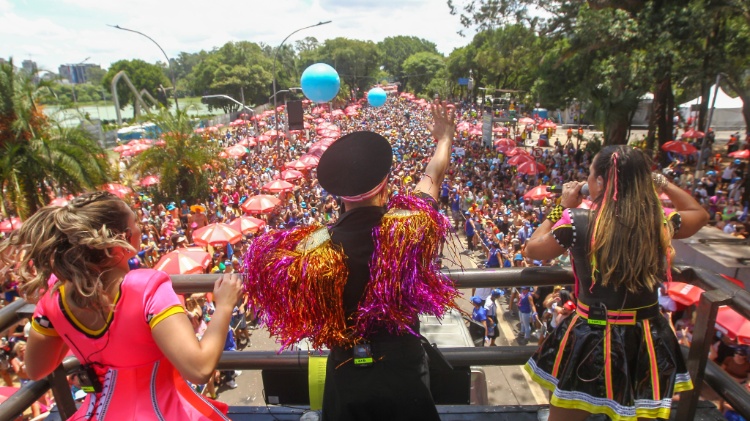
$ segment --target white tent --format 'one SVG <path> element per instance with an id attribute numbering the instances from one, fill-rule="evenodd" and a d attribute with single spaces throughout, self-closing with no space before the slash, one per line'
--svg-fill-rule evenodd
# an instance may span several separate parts
<path id="1" fill-rule="evenodd" d="M 728 95 L 719 87 L 716 97 L 715 109 L 712 117 L 711 126 L 716 130 L 735 130 L 745 128 L 745 122 L 742 113 L 743 102 L 741 98 L 733 98 Z M 685 120 L 690 116 L 691 106 L 695 105 L 697 107 L 702 101 L 700 96 L 679 106 L 680 112 Z M 710 89 L 708 104 L 709 108 L 711 106 L 716 85 L 713 85 Z"/>

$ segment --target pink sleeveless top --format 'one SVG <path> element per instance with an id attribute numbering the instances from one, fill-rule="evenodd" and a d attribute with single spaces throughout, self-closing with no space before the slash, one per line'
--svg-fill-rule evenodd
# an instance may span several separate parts
<path id="1" fill-rule="evenodd" d="M 60 336 L 79 360 L 93 366 L 103 387 L 100 393 L 89 393 L 84 402 L 72 419 L 81 420 L 229 420 L 202 396 L 195 392 L 163 354 L 152 337 L 151 329 L 167 317 L 184 312 L 168 276 L 164 272 L 148 269 L 130 271 L 125 277 L 115 300 L 114 311 L 110 313 L 105 326 L 97 331 L 90 330 L 80 323 L 69 309 L 64 298 L 66 290 L 62 287 L 53 294 L 46 293 L 38 302 L 31 327 L 41 334 L 49 336 Z"/>

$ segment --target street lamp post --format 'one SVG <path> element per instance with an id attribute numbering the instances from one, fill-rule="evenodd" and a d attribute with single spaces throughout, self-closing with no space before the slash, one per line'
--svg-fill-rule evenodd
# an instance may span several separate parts
<path id="1" fill-rule="evenodd" d="M 324 25 L 333 22 L 329 20 L 330 21 L 321 21 L 316 24 L 300 28 L 287 35 L 275 50 L 273 62 L 273 74 L 272 72 L 273 80 L 273 86 L 272 88 L 273 92 L 274 106 L 275 128 L 278 133 L 278 120 L 276 83 L 276 64 L 278 53 L 280 49 L 283 45 L 291 36 L 300 31 L 311 28 Z"/>
<path id="2" fill-rule="evenodd" d="M 259 134 L 259 130 L 258 128 L 256 115 L 254 110 L 251 108 L 231 97 L 226 95 L 205 95 L 201 98 L 221 98 L 226 99 L 242 107 L 246 110 L 250 111 L 252 113 L 256 134 Z"/>
<path id="3" fill-rule="evenodd" d="M 134 30 L 122 27 L 118 25 L 107 25 L 114 28 L 126 31 L 135 33 L 145 37 L 155 44 L 161 51 L 166 59 L 169 68 L 171 80 L 173 87 L 174 98 L 176 110 L 179 111 L 179 107 L 177 94 L 176 81 L 174 72 L 173 67 L 169 58 L 166 53 L 160 45 L 153 39 L 147 35 L 141 32 Z"/>

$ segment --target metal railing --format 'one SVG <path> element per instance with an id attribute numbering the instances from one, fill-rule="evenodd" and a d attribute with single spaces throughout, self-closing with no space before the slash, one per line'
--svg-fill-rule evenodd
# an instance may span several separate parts
<path id="1" fill-rule="evenodd" d="M 718 306 L 729 305 L 750 320 L 750 293 L 719 276 L 706 270 L 687 266 L 674 266 L 673 271 L 674 279 L 700 286 L 706 290 L 697 305 L 698 316 L 696 321 L 692 346 L 687 352 L 687 365 L 695 387 L 692 391 L 683 392 L 677 408 L 677 419 L 694 419 L 702 385 L 704 381 L 746 418 L 750 418 L 750 400 L 747 392 L 716 364 L 708 360 L 708 353 L 714 333 L 714 328 Z M 528 285 L 545 286 L 574 283 L 572 271 L 563 268 L 543 267 L 528 267 L 481 270 L 445 271 L 456 283 L 459 288 L 506 287 L 516 287 Z M 61 417 L 65 419 L 75 412 L 75 406 L 65 376 L 76 368 L 79 364 L 75 358 L 67 358 L 59 368 L 46 379 L 29 383 L 0 406 L 0 419 L 14 419 L 51 388 Z M 490 348 L 441 348 L 446 360 L 454 366 L 523 365 L 535 350 L 535 346 L 499 346 Z M 308 362 L 306 351 L 285 352 L 278 354 L 273 351 L 228 351 L 223 353 L 217 368 L 221 370 L 238 369 L 260 370 L 265 369 L 304 369 Z M 179 294 L 211 291 L 217 275 L 179 275 L 172 277 L 174 289 Z M 0 330 L 6 330 L 20 318 L 15 312 L 25 304 L 22 299 L 0 309 Z"/>

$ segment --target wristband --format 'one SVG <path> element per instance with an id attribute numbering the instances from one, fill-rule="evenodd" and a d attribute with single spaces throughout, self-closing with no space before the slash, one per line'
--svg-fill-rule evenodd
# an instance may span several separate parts
<path id="1" fill-rule="evenodd" d="M 552 210 L 547 214 L 546 219 L 553 223 L 554 224 L 559 220 L 562 218 L 564 209 L 561 205 L 557 205 L 552 208 Z"/>
<path id="2" fill-rule="evenodd" d="M 652 173 L 652 178 L 654 185 L 659 193 L 661 193 L 664 189 L 667 186 L 668 182 L 667 178 L 662 174 L 658 173 Z"/>

